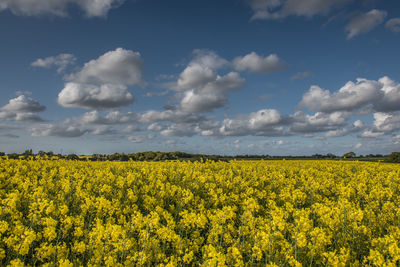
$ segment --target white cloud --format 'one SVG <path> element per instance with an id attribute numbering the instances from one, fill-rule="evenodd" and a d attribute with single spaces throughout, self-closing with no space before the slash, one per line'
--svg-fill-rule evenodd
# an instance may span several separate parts
<path id="1" fill-rule="evenodd" d="M 355 150 L 356 149 L 360 149 L 362 147 L 362 143 L 356 143 L 358 144 L 354 145 Z"/>
<path id="2" fill-rule="evenodd" d="M 79 107 L 87 109 L 101 109 L 114 108 L 128 105 L 133 103 L 134 98 L 132 94 L 127 90 L 126 86 L 122 85 L 107 84 L 99 85 L 84 84 L 80 83 L 68 82 L 70 83 L 66 83 L 64 89 L 59 93 L 58 98 L 58 102 L 61 106 L 66 107 Z"/>
<path id="3" fill-rule="evenodd" d="M 85 113 L 80 117 L 78 119 L 81 123 L 85 123 L 105 125 L 114 125 L 123 124 L 136 123 L 138 119 L 138 115 L 134 113 L 130 112 L 124 114 L 119 111 L 112 111 L 103 116 L 97 111 L 90 111 L 92 112 L 87 112 Z"/>
<path id="4" fill-rule="evenodd" d="M 112 135 L 119 134 L 118 132 L 108 125 L 101 125 L 91 124 L 87 123 L 79 118 L 70 118 L 56 124 L 46 124 L 36 125 L 30 128 L 31 135 L 36 137 L 43 136 L 71 137 L 78 137 L 82 136 L 86 134 L 97 135 Z"/>
<path id="5" fill-rule="evenodd" d="M 215 133 L 211 130 L 204 130 L 199 133 L 203 136 L 211 136 Z"/>
<path id="6" fill-rule="evenodd" d="M 400 18 L 393 18 L 389 20 L 388 20 L 385 25 L 385 27 L 391 30 L 392 31 L 397 33 L 400 32 Z"/>
<path id="7" fill-rule="evenodd" d="M 45 106 L 41 105 L 40 103 L 33 99 L 24 95 L 21 95 L 8 101 L 10 102 L 1 108 L 1 109 L 5 111 L 12 112 L 40 112 L 45 110 Z"/>
<path id="8" fill-rule="evenodd" d="M 31 133 L 31 135 L 35 137 L 46 136 L 71 137 L 78 137 L 83 135 L 89 131 L 88 129 L 81 126 L 72 125 L 64 124 L 55 125 L 49 124 L 44 124 L 37 126 L 33 127 L 30 129 Z"/>
<path id="9" fill-rule="evenodd" d="M 195 49 L 193 52 L 194 57 L 189 64 L 189 66 L 192 65 L 198 65 L 215 70 L 216 70 L 230 63 L 226 60 L 222 58 L 216 53 L 213 51 L 205 49 Z"/>
<path id="10" fill-rule="evenodd" d="M 272 54 L 266 57 L 259 56 L 256 52 L 252 52 L 242 57 L 238 57 L 233 60 L 233 64 L 234 68 L 238 71 L 248 71 L 260 73 L 264 73 L 264 74 L 281 70 L 286 66 L 281 59 L 275 54 Z"/>
<path id="11" fill-rule="evenodd" d="M 301 134 L 305 136 L 312 136 L 313 133 L 323 132 L 327 132 L 327 137 L 331 137 L 348 134 L 347 133 L 359 131 L 361 126 L 357 123 L 358 126 L 353 125 L 348 129 L 344 129 L 348 119 L 351 114 L 347 112 L 340 112 L 326 113 L 318 112 L 311 115 L 299 112 L 289 116 L 284 116 L 279 113 L 279 111 L 272 109 L 265 109 L 250 114 L 240 119 L 224 119 L 221 124 L 217 132 L 213 132 L 215 136 L 244 136 L 248 135 L 259 136 L 285 136 Z"/>
<path id="12" fill-rule="evenodd" d="M 196 50 L 193 52 L 194 57 L 180 75 L 175 85 L 170 88 L 177 91 L 174 99 L 179 99 L 180 103 L 176 108 L 184 112 L 208 112 L 213 110 L 213 109 L 222 107 L 227 104 L 229 93 L 238 89 L 246 82 L 237 72 L 230 72 L 225 75 L 218 75 L 217 70 L 225 66 L 230 65 L 228 61 L 218 56 L 215 52 L 207 50 Z"/>
<path id="13" fill-rule="evenodd" d="M 75 56 L 71 54 L 67 54 L 63 53 L 65 54 L 60 54 L 56 56 L 47 57 L 42 59 L 43 58 L 40 58 L 31 63 L 31 66 L 37 67 L 48 68 L 55 67 L 57 68 L 57 72 L 60 73 L 65 70 L 68 66 L 74 64 L 76 60 Z"/>
<path id="14" fill-rule="evenodd" d="M 293 0 L 248 0 L 249 3 L 254 12 L 252 19 L 277 19 L 284 18 L 291 15 L 300 16 L 311 17 L 317 15 L 325 15 L 329 13 L 333 9 L 342 7 L 353 2 L 355 0 L 309 0 L 305 1 Z"/>
<path id="15" fill-rule="evenodd" d="M 162 125 L 158 123 L 153 123 L 151 124 L 146 128 L 151 131 L 156 131 L 158 132 L 164 129 L 165 128 L 164 125 Z"/>
<path id="16" fill-rule="evenodd" d="M 338 112 L 328 113 L 318 112 L 312 115 L 306 114 L 302 112 L 297 112 L 291 116 L 291 120 L 289 130 L 293 134 L 297 134 L 301 133 L 306 134 L 320 132 L 330 131 L 334 131 L 339 129 L 346 125 L 347 120 L 350 114 L 346 112 Z"/>
<path id="17" fill-rule="evenodd" d="M 274 141 L 274 144 L 277 146 L 281 146 L 289 143 L 287 142 L 289 141 L 279 140 L 278 141 Z"/>
<path id="18" fill-rule="evenodd" d="M 176 90 L 181 90 L 192 89 L 204 86 L 208 83 L 214 81 L 217 77 L 216 70 L 228 64 L 226 60 L 217 55 L 215 52 L 207 50 L 194 50 L 193 54 L 194 58 L 190 61 L 188 65 L 184 70 L 179 76 L 177 83 Z"/>
<path id="19" fill-rule="evenodd" d="M 376 138 L 384 135 L 384 133 L 382 132 L 377 132 L 370 130 L 365 130 L 361 135 L 361 137 L 366 138 Z"/>
<path id="20" fill-rule="evenodd" d="M 342 129 L 333 130 L 326 132 L 325 137 L 329 138 L 334 137 L 339 137 L 344 136 L 348 134 L 348 130 L 344 128 L 340 128 Z"/>
<path id="21" fill-rule="evenodd" d="M 380 10 L 374 9 L 367 13 L 363 13 L 355 17 L 346 25 L 345 30 L 348 34 L 346 39 L 350 39 L 360 34 L 366 33 L 370 31 L 376 27 L 377 26 L 383 23 L 387 15 L 387 13 L 388 12 Z"/>
<path id="22" fill-rule="evenodd" d="M 360 120 L 356 120 L 353 124 L 345 128 L 343 128 L 341 127 L 335 130 L 331 130 L 326 132 L 325 137 L 328 138 L 335 137 L 339 137 L 344 136 L 349 134 L 358 132 L 366 128 L 366 127 L 362 121 Z"/>
<path id="23" fill-rule="evenodd" d="M 377 111 L 391 111 L 400 110 L 400 83 L 397 83 L 389 78 L 389 77 L 386 76 L 381 78 L 380 77 L 379 81 L 382 85 L 381 89 L 384 93 L 382 98 L 378 99 L 377 98 L 374 104 Z"/>
<path id="24" fill-rule="evenodd" d="M 0 120 L 9 121 L 29 122 L 39 122 L 44 120 L 38 115 L 34 113 L 22 113 L 10 112 L 0 111 Z"/>
<path id="25" fill-rule="evenodd" d="M 311 86 L 308 92 L 303 95 L 300 105 L 314 111 L 330 112 L 339 111 L 349 111 L 354 110 L 371 105 L 375 109 L 379 111 L 390 111 L 399 110 L 400 108 L 398 104 L 400 100 L 400 84 L 395 82 L 386 76 L 377 81 L 358 78 L 356 83 L 350 81 L 336 92 L 332 93 L 328 90 L 324 90 L 317 86 Z"/>
<path id="26" fill-rule="evenodd" d="M 400 115 L 399 115 L 395 113 L 388 113 L 378 112 L 373 114 L 374 120 L 374 126 L 376 130 L 381 132 L 390 133 L 400 129 Z"/>
<path id="27" fill-rule="evenodd" d="M 15 121 L 23 121 L 32 122 L 43 121 L 43 119 L 35 113 L 45 111 L 46 107 L 40 104 L 40 103 L 33 99 L 24 95 L 21 95 L 17 97 L 9 100 L 9 103 L 4 106 L 0 108 L 0 120 Z"/>
<path id="28" fill-rule="evenodd" d="M 275 125 L 281 121 L 281 116 L 279 112 L 279 111 L 272 109 L 264 109 L 250 114 L 248 121 L 250 130 L 251 129 L 258 130 L 263 129 L 270 126 L 271 125 Z"/>
<path id="29" fill-rule="evenodd" d="M 121 48 L 117 48 L 116 50 L 107 52 L 98 58 L 85 63 L 83 67 L 79 72 L 69 75 L 67 79 L 74 82 L 100 85 L 105 84 L 128 85 L 140 85 L 143 83 L 141 79 L 143 68 L 143 62 L 140 53 Z"/>
<path id="30" fill-rule="evenodd" d="M 278 111 L 273 109 L 265 109 L 255 112 L 251 113 L 247 116 L 243 118 L 239 119 L 224 119 L 221 124 L 216 134 L 224 136 L 241 136 L 252 135 L 269 136 L 284 135 L 282 126 L 281 128 L 282 117 Z"/>
<path id="31" fill-rule="evenodd" d="M 360 120 L 356 120 L 353 124 L 354 127 L 356 128 L 360 128 L 364 127 L 364 123 Z"/>
<path id="32" fill-rule="evenodd" d="M 163 136 L 176 136 L 180 137 L 187 136 L 193 136 L 197 134 L 197 133 L 194 129 L 193 125 L 182 123 L 176 123 L 178 124 L 173 124 L 166 127 L 167 128 L 163 130 L 159 133 Z"/>
<path id="33" fill-rule="evenodd" d="M 203 115 L 181 111 L 182 110 L 171 110 L 159 111 L 153 110 L 149 110 L 139 115 L 139 121 L 142 123 L 166 122 L 183 123 L 194 123 L 202 121 L 206 119 Z"/>
<path id="34" fill-rule="evenodd" d="M 217 75 L 212 69 L 205 67 L 195 64 L 197 65 L 190 65 L 181 73 L 177 82 L 177 88 L 183 90 L 185 89 L 196 88 L 200 86 L 203 86 L 208 83 L 214 81 L 217 77 Z"/>
<path id="35" fill-rule="evenodd" d="M 87 17 L 102 17 L 106 16 L 111 9 L 117 7 L 122 4 L 125 0 L 34 0 L 36 1 L 28 0 L 1 0 L 0 5 L 0 11 L 8 9 L 14 14 L 18 15 L 31 16 L 35 16 L 48 15 L 64 17 L 68 16 L 69 8 L 74 7 L 78 7 L 82 9 Z"/>
<path id="36" fill-rule="evenodd" d="M 117 48 L 116 50 L 108 52 L 96 59 L 87 62 L 79 72 L 67 76 L 67 80 L 71 81 L 65 84 L 64 89 L 58 94 L 58 103 L 65 107 L 79 107 L 89 109 L 102 109 L 115 108 L 133 103 L 134 98 L 132 94 L 127 90 L 127 86 L 132 85 L 139 85 L 143 84 L 141 79 L 143 63 L 139 53 L 121 48 Z"/>
<path id="37" fill-rule="evenodd" d="M 130 142 L 135 143 L 143 143 L 145 140 L 146 139 L 142 136 L 129 136 L 128 139 Z"/>
<path id="38" fill-rule="evenodd" d="M 234 72 L 231 72 L 224 76 L 217 76 L 214 81 L 208 83 L 202 87 L 196 89 L 190 90 L 185 92 L 179 106 L 181 110 L 189 112 L 201 112 L 210 111 L 214 109 L 222 107 L 227 104 L 228 98 L 229 93 L 238 89 L 245 83 L 244 79 L 240 77 L 238 73 Z"/>

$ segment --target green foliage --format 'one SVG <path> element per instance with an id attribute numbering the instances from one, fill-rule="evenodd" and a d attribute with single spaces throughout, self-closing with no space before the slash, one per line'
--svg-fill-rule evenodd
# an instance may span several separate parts
<path id="1" fill-rule="evenodd" d="M 385 161 L 386 162 L 396 163 L 400 163 L 400 152 L 392 152 L 390 155 L 386 156 Z"/>
<path id="2" fill-rule="evenodd" d="M 68 160 L 79 160 L 79 157 L 75 154 L 69 154 L 67 157 Z"/>
<path id="3" fill-rule="evenodd" d="M 353 152 L 349 152 L 345 154 L 344 153 L 343 158 L 352 158 L 356 157 L 356 154 Z"/>

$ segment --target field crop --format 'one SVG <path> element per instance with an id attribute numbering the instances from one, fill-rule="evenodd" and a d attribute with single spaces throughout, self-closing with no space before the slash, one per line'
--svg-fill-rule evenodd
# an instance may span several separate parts
<path id="1" fill-rule="evenodd" d="M 379 163 L 332 161 L 262 161 L 200 162 L 96 162 L 0 159 L 0 266 L 42 265 L 53 266 L 105 265 L 109 266 L 198 265 L 211 266 L 346 266 L 350 265 L 395 266 L 400 265 L 400 165 Z"/>

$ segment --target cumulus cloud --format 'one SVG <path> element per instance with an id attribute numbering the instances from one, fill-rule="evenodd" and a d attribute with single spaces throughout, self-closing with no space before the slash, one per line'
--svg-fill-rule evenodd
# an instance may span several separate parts
<path id="1" fill-rule="evenodd" d="M 95 111 L 90 111 L 92 112 L 87 112 L 82 115 L 77 119 L 82 123 L 87 124 L 112 125 L 117 125 L 126 124 L 137 123 L 139 116 L 136 114 L 131 112 L 125 113 L 123 113 L 119 111 L 112 111 L 108 113 L 104 116 L 99 113 L 101 112 Z"/>
<path id="2" fill-rule="evenodd" d="M 388 133 L 391 133 L 395 131 L 400 129 L 400 116 L 396 113 L 390 113 L 378 112 L 373 114 L 374 120 L 374 126 L 377 131 Z"/>
<path id="3" fill-rule="evenodd" d="M 97 135 L 114 135 L 118 133 L 118 132 L 108 125 L 102 125 L 90 124 L 86 123 L 78 118 L 70 118 L 65 120 L 60 123 L 54 124 L 44 124 L 36 125 L 30 128 L 31 135 L 36 137 L 45 136 L 68 137 L 72 138 L 82 136 L 86 134 Z"/>
<path id="4" fill-rule="evenodd" d="M 348 127 L 347 122 L 352 113 L 348 112 L 338 112 L 328 113 L 318 112 L 314 114 L 306 114 L 302 112 L 297 112 L 292 115 L 283 115 L 278 111 L 274 109 L 263 109 L 246 115 L 242 115 L 236 118 L 226 118 L 221 121 L 214 121 L 209 118 L 199 122 L 185 123 L 175 122 L 169 125 L 154 123 L 147 128 L 154 131 L 158 131 L 165 136 L 192 136 L 198 134 L 204 136 L 218 137 L 231 136 L 284 136 L 297 135 L 312 136 L 313 133 L 327 132 L 326 137 L 342 136 L 351 133 L 359 132 L 366 127 L 359 119 Z"/>
<path id="5" fill-rule="evenodd" d="M 250 129 L 254 129 L 256 130 L 263 129 L 266 127 L 279 123 L 282 119 L 281 115 L 280 115 L 279 111 L 272 109 L 264 109 L 250 114 L 248 120 Z"/>
<path id="6" fill-rule="evenodd" d="M 186 112 L 209 112 L 215 109 L 220 108 L 228 104 L 229 94 L 238 89 L 245 84 L 245 79 L 241 78 L 238 72 L 230 72 L 224 75 L 220 75 L 217 71 L 225 66 L 233 67 L 237 71 L 247 71 L 263 73 L 267 73 L 280 70 L 286 66 L 277 55 L 273 54 L 263 57 L 253 52 L 243 57 L 238 57 L 233 60 L 231 64 L 226 60 L 217 55 L 215 52 L 207 50 L 195 50 L 193 58 L 179 76 L 175 86 L 171 88 L 177 92 L 174 98 L 179 99 L 180 103 L 176 108 Z"/>
<path id="7" fill-rule="evenodd" d="M 203 121 L 207 119 L 205 116 L 199 114 L 187 112 L 179 110 L 168 110 L 160 111 L 152 110 L 148 110 L 140 115 L 138 120 L 142 123 L 168 122 L 180 123 L 195 123 Z"/>
<path id="8" fill-rule="evenodd" d="M 380 137 L 384 135 L 384 132 L 378 132 L 371 130 L 365 130 L 361 135 L 361 137 L 366 138 L 375 138 Z"/>
<path id="9" fill-rule="evenodd" d="M 41 125 L 33 127 L 30 129 L 31 133 L 31 135 L 35 137 L 46 136 L 68 137 L 78 137 L 83 135 L 88 132 L 88 129 L 79 126 L 73 125 L 68 125 L 62 124 L 58 125 L 48 124 L 41 124 Z"/>
<path id="10" fill-rule="evenodd" d="M 8 104 L 0 108 L 0 120 L 15 121 L 23 121 L 32 122 L 43 121 L 43 119 L 36 113 L 44 111 L 46 107 L 42 105 L 37 101 L 31 98 L 24 95 L 21 95 L 17 97 L 9 100 Z"/>
<path id="11" fill-rule="evenodd" d="M 290 123 L 289 132 L 293 134 L 307 134 L 321 132 L 330 131 L 334 131 L 340 128 L 345 126 L 350 115 L 348 112 L 338 112 L 328 113 L 318 112 L 312 115 L 306 114 L 300 111 L 290 116 L 291 121 Z"/>
<path id="12" fill-rule="evenodd" d="M 364 126 L 365 129 L 360 136 L 360 137 L 367 138 L 376 138 L 389 134 L 394 134 L 400 130 L 400 115 L 396 112 L 376 112 L 372 114 L 374 119 L 373 125 L 368 126 Z"/>
<path id="13" fill-rule="evenodd" d="M 38 115 L 34 113 L 23 113 L 7 112 L 1 111 L 0 114 L 0 120 L 9 121 L 31 122 L 39 122 L 44 120 Z"/>
<path id="14" fill-rule="evenodd" d="M 248 0 L 249 3 L 254 12 L 252 19 L 279 19 L 287 17 L 292 15 L 299 16 L 312 17 L 316 15 L 324 15 L 328 14 L 331 10 L 342 7 L 353 2 L 355 0 L 315 0 L 309 1 L 287 0 Z"/>
<path id="15" fill-rule="evenodd" d="M 89 109 L 104 109 L 115 108 L 128 105 L 133 103 L 134 98 L 132 94 L 127 90 L 127 86 L 132 85 L 140 85 L 143 83 L 141 79 L 143 66 L 143 62 L 139 53 L 121 48 L 117 48 L 116 50 L 108 52 L 96 59 L 87 62 L 79 72 L 68 75 L 66 79 L 70 81 L 65 84 L 63 89 L 58 96 L 58 103 L 65 107 L 79 107 Z"/>
<path id="16" fill-rule="evenodd" d="M 300 105 L 314 111 L 326 112 L 343 111 L 350 111 L 365 107 L 369 105 L 374 109 L 378 111 L 393 111 L 400 110 L 399 102 L 400 100 L 400 84 L 385 76 L 376 81 L 359 78 L 354 82 L 350 81 L 337 91 L 332 94 L 329 90 L 325 90 L 317 86 L 311 86 L 309 90 L 303 95 Z"/>
<path id="17" fill-rule="evenodd" d="M 79 72 L 69 75 L 68 80 L 86 84 L 95 84 L 99 85 L 104 84 L 129 85 L 138 85 L 142 84 L 141 76 L 143 69 L 143 62 L 140 53 L 121 48 L 117 48 L 116 50 L 108 52 L 98 58 L 85 63 L 83 67 Z"/>
<path id="18" fill-rule="evenodd" d="M 31 66 L 37 67 L 48 68 L 54 67 L 57 68 L 57 72 L 60 73 L 64 71 L 68 66 L 74 64 L 76 60 L 75 56 L 71 54 L 67 54 L 63 53 L 65 54 L 60 54 L 56 56 L 52 56 L 44 58 L 40 58 L 31 63 Z"/>
<path id="19" fill-rule="evenodd" d="M 212 69 L 198 65 L 190 65 L 181 73 L 177 82 L 177 88 L 182 90 L 190 88 L 196 88 L 200 86 L 203 86 L 209 82 L 211 82 L 217 78 L 217 75 Z"/>
<path id="20" fill-rule="evenodd" d="M 216 71 L 226 65 L 228 65 L 228 61 L 220 57 L 214 52 L 207 50 L 195 50 L 193 58 L 179 76 L 175 86 L 171 89 L 178 91 L 174 98 L 180 99 L 180 103 L 176 108 L 185 112 L 207 112 L 222 107 L 227 104 L 229 93 L 238 89 L 246 82 L 237 72 L 230 72 L 225 75 L 219 75 Z"/>
<path id="21" fill-rule="evenodd" d="M 34 0 L 36 1 L 28 0 L 1 0 L 0 5 L 0 11 L 6 10 L 10 10 L 14 15 L 35 16 L 48 15 L 64 17 L 68 16 L 68 12 L 71 7 L 78 7 L 83 10 L 83 11 L 87 17 L 105 17 L 112 8 L 116 8 L 124 2 L 124 0 Z"/>
<path id="22" fill-rule="evenodd" d="M 128 105 L 133 103 L 134 98 L 132 94 L 128 91 L 126 86 L 122 85 L 107 84 L 99 85 L 84 84 L 80 83 L 68 82 L 70 83 L 66 83 L 64 89 L 59 93 L 58 98 L 58 102 L 61 106 L 66 107 L 79 107 L 87 109 L 101 109 L 114 108 Z"/>
<path id="23" fill-rule="evenodd" d="M 346 25 L 345 30 L 348 34 L 347 35 L 347 39 L 350 39 L 360 34 L 366 33 L 370 31 L 376 27 L 377 26 L 383 23 L 387 15 L 387 13 L 388 12 L 380 10 L 374 9 L 367 13 L 363 13 L 355 17 Z"/>
<path id="24" fill-rule="evenodd" d="M 346 128 L 342 128 L 340 129 L 335 130 L 331 130 L 327 132 L 326 131 L 325 137 L 328 138 L 335 137 L 339 137 L 344 136 L 348 134 L 348 130 Z"/>
<path id="25" fill-rule="evenodd" d="M 386 28 L 392 31 L 397 33 L 400 32 L 400 18 L 393 18 L 389 20 L 388 20 L 385 25 Z"/>
<path id="26" fill-rule="evenodd" d="M 379 99 L 376 99 L 375 103 L 374 103 L 376 110 L 381 111 L 393 111 L 400 110 L 400 83 L 398 83 L 386 76 L 379 79 L 379 83 L 382 85 L 381 90 L 383 93 L 383 97 Z"/>
<path id="27" fill-rule="evenodd" d="M 215 52 L 207 50 L 195 50 L 193 53 L 194 57 L 189 63 L 187 67 L 184 70 L 179 76 L 177 83 L 177 87 L 174 89 L 180 90 L 191 89 L 203 86 L 210 82 L 214 81 L 217 77 L 216 70 L 228 64 L 226 60 L 217 55 Z"/>
<path id="28" fill-rule="evenodd" d="M 9 100 L 9 103 L 2 107 L 2 110 L 12 112 L 21 112 L 19 113 L 26 112 L 40 112 L 45 110 L 45 106 L 41 105 L 40 103 L 33 99 L 24 95 L 21 95 L 16 98 Z"/>
<path id="29" fill-rule="evenodd" d="M 276 54 L 272 54 L 266 57 L 263 57 L 254 52 L 252 52 L 242 57 L 238 57 L 233 60 L 233 64 L 234 68 L 238 71 L 248 71 L 265 74 L 281 70 L 286 67 L 283 62 Z"/>
<path id="30" fill-rule="evenodd" d="M 179 106 L 183 111 L 194 112 L 201 112 L 210 111 L 217 108 L 225 106 L 227 104 L 228 98 L 229 93 L 238 89 L 245 83 L 244 79 L 240 77 L 238 73 L 234 72 L 231 72 L 224 76 L 217 76 L 214 81 L 208 83 L 202 87 L 196 89 L 190 90 L 185 92 Z"/>
<path id="31" fill-rule="evenodd" d="M 151 131 L 156 131 L 158 132 L 164 129 L 165 128 L 164 125 L 162 125 L 158 123 L 153 123 L 151 124 L 146 128 Z"/>
<path id="32" fill-rule="evenodd" d="M 239 119 L 224 119 L 221 124 L 218 130 L 217 134 L 224 136 L 235 136 L 256 135 L 271 136 L 280 135 L 284 135 L 283 129 L 280 125 L 283 119 L 279 112 L 274 109 L 264 109 L 256 112 L 251 113 L 243 118 Z"/>
<path id="33" fill-rule="evenodd" d="M 378 82 L 365 79 L 358 78 L 356 83 L 350 81 L 336 92 L 332 94 L 327 90 L 324 90 L 317 86 L 311 86 L 308 92 L 303 97 L 300 103 L 300 105 L 315 111 L 330 112 L 342 110 L 353 110 L 361 107 L 368 103 L 380 98 L 382 94 L 381 89 L 382 85 Z"/>
<path id="34" fill-rule="evenodd" d="M 172 124 L 168 126 L 159 133 L 163 136 L 176 136 L 181 137 L 186 136 L 190 137 L 196 135 L 197 133 L 194 128 L 193 125 L 189 124 L 182 123 L 178 123 L 176 124 Z"/>
<path id="35" fill-rule="evenodd" d="M 362 121 L 360 120 L 356 120 L 354 123 L 349 126 L 345 128 L 339 128 L 335 130 L 331 130 L 326 132 L 325 137 L 328 138 L 335 137 L 339 137 L 344 136 L 349 134 L 358 132 L 362 130 L 366 127 Z"/>

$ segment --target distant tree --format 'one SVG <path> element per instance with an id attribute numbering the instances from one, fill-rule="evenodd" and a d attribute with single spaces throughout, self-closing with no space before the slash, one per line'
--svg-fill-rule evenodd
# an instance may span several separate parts
<path id="1" fill-rule="evenodd" d="M 15 153 L 10 153 L 12 154 L 8 154 L 8 158 L 11 159 L 19 159 L 19 154 Z"/>
<path id="2" fill-rule="evenodd" d="M 387 162 L 396 163 L 400 163 L 400 152 L 393 152 L 385 158 L 386 163 Z"/>
<path id="3" fill-rule="evenodd" d="M 119 160 L 122 161 L 129 161 L 129 156 L 123 153 L 123 154 L 120 155 Z"/>
<path id="4" fill-rule="evenodd" d="M 343 158 L 353 158 L 357 155 L 353 152 L 347 152 L 349 153 L 345 153 L 343 156 Z"/>
<path id="5" fill-rule="evenodd" d="M 0 156 L 5 156 L 5 153 L 4 152 L 0 152 Z"/>
<path id="6" fill-rule="evenodd" d="M 32 149 L 28 149 L 30 150 L 26 150 L 23 154 L 25 156 L 33 156 L 33 152 Z"/>
<path id="7" fill-rule="evenodd" d="M 79 160 L 79 156 L 78 156 L 75 154 L 69 154 L 69 156 L 68 154 L 66 158 L 69 160 Z"/>
<path id="8" fill-rule="evenodd" d="M 333 153 L 329 153 L 325 156 L 327 156 L 327 158 L 332 159 L 336 158 L 336 155 L 332 154 Z"/>

